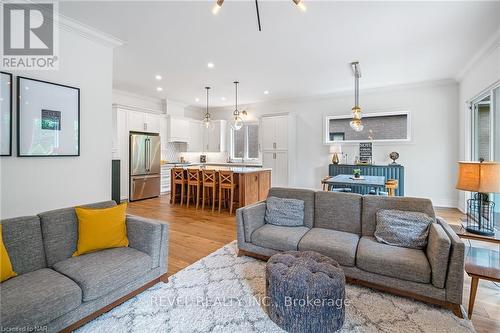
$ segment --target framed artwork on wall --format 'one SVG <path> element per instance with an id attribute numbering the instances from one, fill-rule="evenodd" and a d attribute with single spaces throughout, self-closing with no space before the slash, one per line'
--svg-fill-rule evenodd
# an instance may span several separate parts
<path id="1" fill-rule="evenodd" d="M 17 110 L 17 144 L 19 157 L 47 157 L 80 156 L 80 92 L 79 88 L 23 77 L 17 77 L 17 93 L 18 97 Z"/>
<path id="2" fill-rule="evenodd" d="M 13 87 L 12 78 L 12 74 L 4 72 L 0 72 L 0 156 L 12 156 L 12 85 Z"/>

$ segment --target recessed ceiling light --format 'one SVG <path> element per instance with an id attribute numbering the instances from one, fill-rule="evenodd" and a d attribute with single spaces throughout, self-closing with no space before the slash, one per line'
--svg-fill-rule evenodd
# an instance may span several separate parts
<path id="1" fill-rule="evenodd" d="M 158 87 L 155 89 L 159 92 L 163 91 L 163 88 L 162 87 Z"/>
<path id="2" fill-rule="evenodd" d="M 263 93 L 266 95 L 270 94 L 269 93 L 268 89 L 267 91 L 266 89 Z"/>
<path id="3" fill-rule="evenodd" d="M 195 98 L 195 101 L 198 102 L 201 100 L 199 98 Z"/>
<path id="4" fill-rule="evenodd" d="M 214 68 L 215 66 L 213 62 L 209 62 L 207 65 L 208 68 Z"/>
<path id="5" fill-rule="evenodd" d="M 227 99 L 225 97 L 221 97 L 221 100 L 224 101 Z"/>
<path id="6" fill-rule="evenodd" d="M 155 75 L 155 79 L 158 80 L 162 80 L 162 76 L 160 75 Z"/>

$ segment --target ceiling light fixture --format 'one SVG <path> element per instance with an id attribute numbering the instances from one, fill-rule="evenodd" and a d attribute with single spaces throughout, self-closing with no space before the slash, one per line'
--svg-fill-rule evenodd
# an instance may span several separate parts
<path id="1" fill-rule="evenodd" d="M 266 95 L 270 94 L 269 93 L 268 89 L 267 91 L 266 89 L 263 93 Z"/>
<path id="2" fill-rule="evenodd" d="M 241 129 L 243 126 L 243 120 L 240 115 L 240 111 L 238 109 L 238 86 L 239 82 L 235 80 L 234 85 L 235 83 L 235 109 L 233 112 L 233 117 L 231 121 L 231 128 L 236 131 Z"/>
<path id="3" fill-rule="evenodd" d="M 160 75 L 155 75 L 155 79 L 159 81 L 162 80 L 162 76 Z"/>
<path id="4" fill-rule="evenodd" d="M 211 69 L 215 67 L 214 63 L 210 62 L 208 62 L 207 65 L 207 67 Z"/>
<path id="5" fill-rule="evenodd" d="M 222 102 L 223 101 L 226 101 L 226 98 L 225 97 L 221 97 Z"/>
<path id="6" fill-rule="evenodd" d="M 350 123 L 350 126 L 354 131 L 359 132 L 363 131 L 364 126 L 361 120 L 362 119 L 361 110 L 359 106 L 359 78 L 361 77 L 361 73 L 360 69 L 359 62 L 352 62 L 351 65 L 352 71 L 355 78 L 355 104 L 352 109 L 353 117 Z"/>
<path id="7" fill-rule="evenodd" d="M 304 12 L 308 9 L 307 8 L 305 5 L 303 0 L 293 0 L 293 1 L 298 8 L 302 11 Z"/>
<path id="8" fill-rule="evenodd" d="M 162 92 L 163 90 L 163 88 L 162 87 L 158 87 L 155 89 L 159 92 Z"/>
<path id="9" fill-rule="evenodd" d="M 213 15 L 217 15 L 221 8 L 224 2 L 224 0 L 216 0 L 216 4 L 215 2 L 213 9 L 212 7 L 212 13 Z M 256 13 L 258 26 L 258 31 L 262 31 L 260 16 L 259 5 L 258 0 L 255 0 Z M 307 8 L 304 3 L 304 0 L 292 0 L 295 5 L 302 11 L 304 12 L 308 9 Z"/>
<path id="10" fill-rule="evenodd" d="M 199 98 L 195 98 L 195 101 L 198 102 L 201 100 Z"/>
<path id="11" fill-rule="evenodd" d="M 212 88 L 208 87 L 205 87 L 206 91 L 206 112 L 202 121 L 202 125 L 203 127 L 208 129 L 212 127 L 211 114 L 210 116 L 209 109 L 209 90 Z"/>
<path id="12" fill-rule="evenodd" d="M 213 8 L 212 9 L 212 13 L 213 15 L 217 15 L 221 8 L 224 2 L 224 0 L 217 0 Z"/>

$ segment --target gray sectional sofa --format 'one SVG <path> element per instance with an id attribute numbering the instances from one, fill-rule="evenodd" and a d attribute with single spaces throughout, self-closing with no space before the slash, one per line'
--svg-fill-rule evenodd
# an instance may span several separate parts
<path id="1" fill-rule="evenodd" d="M 262 202 L 241 208 L 237 210 L 237 228 L 239 255 L 247 255 L 265 259 L 280 251 L 297 250 L 312 250 L 333 258 L 342 266 L 347 279 L 350 283 L 355 283 L 428 302 L 452 309 L 457 316 L 462 317 L 463 311 L 461 307 L 464 275 L 464 244 L 443 219 L 436 217 L 431 201 L 426 199 L 403 197 L 388 197 L 296 189 L 284 188 L 271 188 L 269 196 L 304 200 L 304 225 L 295 227 L 279 226 L 265 223 L 266 202 Z M 422 212 L 437 220 L 430 227 L 427 247 L 423 250 L 419 250 L 386 245 L 377 241 L 374 236 L 376 225 L 376 214 L 379 209 L 392 209 Z"/>
<path id="2" fill-rule="evenodd" d="M 77 219 L 74 207 L 42 213 L 38 215 L 2 220 L 3 239 L 14 269 L 18 275 L 0 284 L 0 311 L 1 315 L 0 330 L 13 332 L 48 331 L 46 332 L 70 331 L 160 281 L 166 281 L 168 242 L 168 225 L 155 221 L 127 215 L 126 222 L 129 247 L 109 249 L 72 258 L 72 253 L 76 250 L 77 238 Z M 116 205 L 114 200 L 85 206 L 96 208 L 104 208 Z"/>

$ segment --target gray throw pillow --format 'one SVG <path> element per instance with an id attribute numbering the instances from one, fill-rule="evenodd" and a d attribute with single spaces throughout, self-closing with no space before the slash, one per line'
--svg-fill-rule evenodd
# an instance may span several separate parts
<path id="1" fill-rule="evenodd" d="M 273 196 L 267 198 L 266 203 L 266 208 L 265 219 L 266 223 L 275 225 L 280 226 L 304 226 L 304 201 L 302 200 L 285 198 L 271 197 Z"/>
<path id="2" fill-rule="evenodd" d="M 376 239 L 380 242 L 391 245 L 396 246 L 415 249 L 422 249 L 426 247 L 429 230 L 430 225 L 434 222 L 434 219 L 424 213 L 411 211 L 389 210 L 382 209 L 377 212 L 377 223 L 374 235 Z"/>

